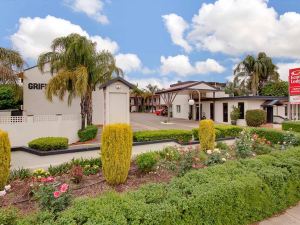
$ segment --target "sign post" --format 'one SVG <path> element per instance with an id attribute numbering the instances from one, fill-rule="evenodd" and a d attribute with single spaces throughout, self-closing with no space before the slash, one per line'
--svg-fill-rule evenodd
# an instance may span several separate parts
<path id="1" fill-rule="evenodd" d="M 290 104 L 300 104 L 300 68 L 296 68 L 294 69 L 290 69 L 289 72 L 289 100 Z"/>

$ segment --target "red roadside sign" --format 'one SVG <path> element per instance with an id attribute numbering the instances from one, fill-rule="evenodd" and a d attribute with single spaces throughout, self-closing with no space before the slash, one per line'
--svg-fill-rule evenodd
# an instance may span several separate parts
<path id="1" fill-rule="evenodd" d="M 300 103 L 300 68 L 296 68 L 294 69 L 290 69 L 289 72 L 289 88 L 290 102 L 295 104 Z"/>

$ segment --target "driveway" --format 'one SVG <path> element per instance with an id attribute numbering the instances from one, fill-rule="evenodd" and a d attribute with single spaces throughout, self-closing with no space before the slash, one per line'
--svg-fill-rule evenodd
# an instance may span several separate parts
<path id="1" fill-rule="evenodd" d="M 143 130 L 156 130 L 171 129 L 175 129 L 190 130 L 194 128 L 198 127 L 199 122 L 197 121 L 190 120 L 184 119 L 171 118 L 170 123 L 171 124 L 163 124 L 162 122 L 166 120 L 167 118 L 168 117 L 158 116 L 152 113 L 131 113 L 130 118 L 130 122 L 132 126 L 134 131 Z"/>

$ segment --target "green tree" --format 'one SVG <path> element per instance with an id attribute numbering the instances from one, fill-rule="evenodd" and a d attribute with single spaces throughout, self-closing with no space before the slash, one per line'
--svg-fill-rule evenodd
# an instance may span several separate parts
<path id="1" fill-rule="evenodd" d="M 284 81 L 279 81 L 277 82 L 270 82 L 265 85 L 262 89 L 260 94 L 264 96 L 287 96 L 289 95 L 288 88 L 288 82 Z"/>
<path id="2" fill-rule="evenodd" d="M 14 88 L 14 98 L 17 102 L 22 100 L 22 89 L 19 84 L 20 77 L 22 77 L 23 73 L 23 68 L 25 63 L 22 57 L 19 53 L 19 52 L 9 49 L 1 47 L 0 48 L 0 84 L 7 84 Z"/>
<path id="3" fill-rule="evenodd" d="M 44 71 L 46 64 L 49 64 L 51 73 L 56 75 L 49 81 L 46 90 L 46 96 L 48 100 L 52 101 L 53 96 L 58 96 L 61 101 L 68 92 L 68 103 L 70 104 L 75 97 L 81 97 L 80 107 L 81 107 L 82 130 L 85 126 L 85 124 L 90 125 L 92 124 L 92 91 L 95 90 L 96 86 L 112 78 L 113 74 L 118 76 L 123 75 L 123 71 L 116 66 L 115 60 L 112 54 L 106 51 L 103 51 L 99 53 L 96 50 L 96 44 L 84 37 L 77 34 L 71 34 L 67 36 L 54 39 L 51 46 L 51 51 L 40 55 L 38 61 L 39 70 Z"/>
<path id="4" fill-rule="evenodd" d="M 225 90 L 224 90 L 226 94 L 227 94 L 235 96 L 241 96 L 248 95 L 249 93 L 248 89 L 242 86 L 238 86 L 238 84 L 233 82 L 228 82 L 226 85 Z"/>
<path id="5" fill-rule="evenodd" d="M 0 110 L 9 109 L 14 109 L 19 107 L 22 103 L 22 101 L 15 96 L 19 95 L 15 92 L 17 91 L 14 85 L 3 84 L 1 85 L 0 86 Z"/>
<path id="6" fill-rule="evenodd" d="M 151 112 L 153 112 L 153 99 L 155 94 L 158 90 L 158 89 L 157 85 L 153 85 L 149 84 L 146 86 L 148 92 L 151 94 Z"/>
<path id="7" fill-rule="evenodd" d="M 135 103 L 137 103 L 137 111 L 140 111 L 138 101 L 138 100 L 140 97 L 142 101 L 143 99 L 143 90 L 138 88 L 138 84 L 131 90 L 131 94 L 132 94 L 134 95 Z M 140 103 L 143 104 L 143 102 Z"/>
<path id="8" fill-rule="evenodd" d="M 270 81 L 278 81 L 279 76 L 276 65 L 274 65 L 272 59 L 265 54 L 267 53 L 261 52 L 256 58 L 250 55 L 247 56 L 242 62 L 238 64 L 234 71 L 234 82 L 236 86 L 240 86 L 240 88 L 244 88 L 249 90 L 254 95 L 258 95 L 259 91 Z"/>

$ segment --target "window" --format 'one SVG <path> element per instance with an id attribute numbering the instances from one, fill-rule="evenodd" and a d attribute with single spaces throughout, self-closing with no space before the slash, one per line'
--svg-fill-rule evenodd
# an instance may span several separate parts
<path id="1" fill-rule="evenodd" d="M 239 102 L 238 105 L 238 107 L 240 111 L 240 115 L 239 119 L 244 119 L 244 102 Z"/>
<path id="2" fill-rule="evenodd" d="M 223 103 L 223 122 L 228 122 L 228 103 Z"/>
<path id="3" fill-rule="evenodd" d="M 176 109 L 177 113 L 180 113 L 181 111 L 181 106 L 180 105 L 176 105 Z"/>

